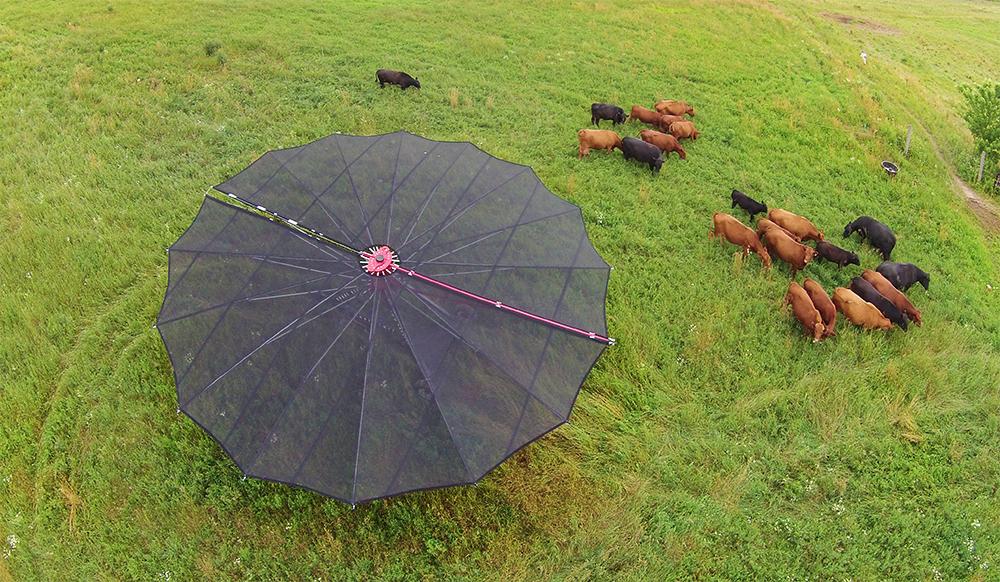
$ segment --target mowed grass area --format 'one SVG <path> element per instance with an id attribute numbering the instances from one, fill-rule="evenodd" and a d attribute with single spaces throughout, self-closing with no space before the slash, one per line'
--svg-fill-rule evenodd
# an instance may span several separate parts
<path id="1" fill-rule="evenodd" d="M 408 3 L 212 2 L 173 4 L 103 1 L 3 3 L 0 16 L 0 579 L 524 579 L 992 579 L 1000 567 L 1000 241 L 984 230 L 951 189 L 951 179 L 919 126 L 899 177 L 889 182 L 878 166 L 882 158 L 900 159 L 907 124 L 919 122 L 931 130 L 953 164 L 972 146 L 956 117 L 957 83 L 1000 77 L 996 57 L 1000 5 L 986 2 L 920 3 L 674 2 L 667 5 L 603 2 Z M 495 155 L 532 166 L 550 189 L 582 207 L 595 246 L 613 266 L 608 308 L 610 329 L 620 342 L 603 357 L 583 388 L 571 423 L 517 454 L 475 487 L 417 493 L 356 508 L 280 485 L 246 479 L 208 436 L 175 410 L 170 362 L 152 325 L 166 285 L 167 248 L 194 218 L 204 192 L 270 149 L 297 145 L 336 131 L 371 135 L 400 129 L 442 140 L 470 140 Z M 896 260 L 914 262 L 932 274 L 931 289 L 909 291 L 926 324 L 909 332 L 864 333 L 841 320 L 836 338 L 813 346 L 779 304 L 789 280 L 784 265 L 765 273 L 755 257 L 741 261 L 734 247 L 706 239 L 712 212 L 726 209 L 731 188 L 812 218 L 834 242 L 859 251 L 867 268 L 879 262 L 870 248 L 839 237 L 844 225 L 862 213 L 876 216 L 897 230 Z M 576 130 L 587 125 L 591 101 L 650 105 L 660 97 L 687 99 L 695 105 L 702 138 L 690 144 L 686 163 L 671 157 L 659 177 L 613 153 L 576 160 Z M 373 72 L 383 66 L 419 75 L 422 91 L 378 90 Z M 831 289 L 860 272 L 819 262 L 804 271 Z M 879 22 L 895 33 L 843 24 L 827 11 Z"/>

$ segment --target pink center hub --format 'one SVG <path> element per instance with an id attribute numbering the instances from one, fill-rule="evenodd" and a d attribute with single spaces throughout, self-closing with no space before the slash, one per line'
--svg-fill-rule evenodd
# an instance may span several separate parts
<path id="1" fill-rule="evenodd" d="M 386 245 L 377 245 L 369 248 L 361 253 L 360 263 L 365 272 L 372 276 L 383 276 L 388 275 L 395 271 L 399 266 L 398 256 L 395 251 Z"/>

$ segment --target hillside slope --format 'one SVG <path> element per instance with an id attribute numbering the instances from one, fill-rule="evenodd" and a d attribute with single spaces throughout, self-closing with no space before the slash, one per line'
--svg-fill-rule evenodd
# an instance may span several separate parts
<path id="1" fill-rule="evenodd" d="M 664 6 L 611 2 L 417 3 L 387 8 L 371 1 L 325 5 L 301 1 L 156 3 L 75 1 L 7 4 L 0 8 L 0 398 L 0 580 L 153 578 L 620 579 L 723 578 L 918 579 L 992 576 L 1000 549 L 1000 274 L 998 237 L 987 233 L 952 188 L 951 171 L 967 176 L 958 156 L 969 139 L 956 116 L 957 82 L 1000 76 L 996 59 L 997 3 L 864 2 L 674 2 Z M 532 166 L 550 189 L 582 207 L 594 245 L 613 266 L 608 325 L 620 343 L 603 356 L 584 387 L 570 423 L 516 455 L 475 487 L 426 492 L 351 508 L 286 486 L 245 479 L 210 437 L 177 413 L 170 365 L 152 324 L 166 285 L 166 248 L 193 219 L 203 193 L 270 149 L 300 144 L 335 131 L 371 135 L 402 129 L 441 140 L 470 140 L 494 155 Z M 783 265 L 769 272 L 707 236 L 713 211 L 726 210 L 732 188 L 809 217 L 835 242 L 859 252 L 867 268 L 879 262 L 871 248 L 839 236 L 846 222 L 868 213 L 893 226 L 899 238 L 894 259 L 917 263 L 933 275 L 930 290 L 909 291 L 926 324 L 907 333 L 868 334 L 841 321 L 836 338 L 813 346 L 779 305 L 789 278 Z M 701 138 L 689 145 L 687 162 L 671 157 L 658 178 L 614 152 L 576 159 L 576 130 L 587 125 L 592 101 L 648 105 L 665 96 L 695 103 Z M 379 90 L 373 75 L 380 66 L 417 73 L 424 87 L 418 91 Z M 832 289 L 858 272 L 819 262 L 804 273 Z M 919 128 L 907 159 L 900 153 L 908 125 L 926 126 L 945 152 L 940 160 Z M 889 181 L 878 166 L 883 158 L 899 161 L 900 175 Z"/>

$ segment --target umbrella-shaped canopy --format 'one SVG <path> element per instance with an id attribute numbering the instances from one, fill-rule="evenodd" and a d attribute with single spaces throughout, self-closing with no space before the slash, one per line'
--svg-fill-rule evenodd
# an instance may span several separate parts
<path id="1" fill-rule="evenodd" d="M 605 300 L 609 268 L 589 242 L 579 208 L 548 192 L 530 168 L 496 159 L 468 143 L 437 142 L 402 132 L 372 137 L 333 135 L 300 147 L 269 152 L 217 188 L 229 203 L 207 196 L 193 224 L 169 250 L 169 282 L 157 324 L 173 365 L 179 407 L 218 441 L 245 474 L 308 488 L 352 504 L 409 491 L 475 482 L 518 449 L 566 421 L 583 380 L 610 340 L 606 335 Z"/>

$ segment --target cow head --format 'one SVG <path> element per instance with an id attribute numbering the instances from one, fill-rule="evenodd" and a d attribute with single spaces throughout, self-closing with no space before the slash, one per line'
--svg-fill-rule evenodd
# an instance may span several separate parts
<path id="1" fill-rule="evenodd" d="M 418 89 L 421 89 L 421 85 L 419 81 L 419 78 L 414 78 L 412 84 L 412 86 Z"/>
<path id="2" fill-rule="evenodd" d="M 692 117 L 694 117 L 695 113 L 694 108 L 690 106 L 686 106 L 685 112 Z"/>
<path id="3" fill-rule="evenodd" d="M 664 162 L 662 154 L 655 159 L 653 163 L 654 167 L 653 172 L 658 174 Z"/>

